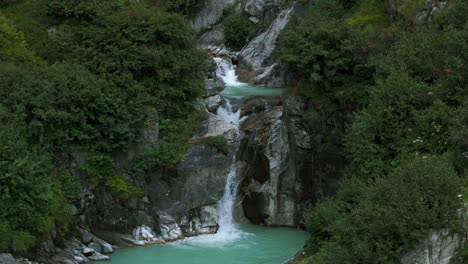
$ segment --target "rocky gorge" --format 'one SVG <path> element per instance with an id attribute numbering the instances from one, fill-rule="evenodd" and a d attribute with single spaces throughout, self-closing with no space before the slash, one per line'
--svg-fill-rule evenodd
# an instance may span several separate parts
<path id="1" fill-rule="evenodd" d="M 134 177 L 128 167 L 133 157 L 148 147 L 157 145 L 159 140 L 160 120 L 156 111 L 148 118 L 142 142 L 124 153 L 116 153 L 113 158 L 118 165 L 118 170 L 131 182 L 145 191 L 139 198 L 121 199 L 104 188 L 86 189 L 81 190 L 80 198 L 72 205 L 72 237 L 60 237 L 53 233 L 28 256 L 34 262 L 22 258 L 14 259 L 10 254 L 0 254 L 0 264 L 29 263 L 55 263 L 74 264 L 105 260 L 118 248 L 168 243 L 195 236 L 217 233 L 221 229 L 223 216 L 222 204 L 227 192 L 233 191 L 229 205 L 232 209 L 232 219 L 237 223 L 250 223 L 263 226 L 304 228 L 303 215 L 306 210 L 321 200 L 334 194 L 349 164 L 344 145 L 344 137 L 347 122 L 351 119 L 352 110 L 345 107 L 331 114 L 322 112 L 320 108 L 300 96 L 292 95 L 248 95 L 241 98 L 225 96 L 222 91 L 234 81 L 259 87 L 283 88 L 295 81 L 288 70 L 280 61 L 276 53 L 278 38 L 281 32 L 288 29 L 288 23 L 293 16 L 302 14 L 307 4 L 303 1 L 269 0 L 205 0 L 188 19 L 197 32 L 199 48 L 209 51 L 216 69 L 205 80 L 205 92 L 198 102 L 198 108 L 207 113 L 207 117 L 191 134 L 191 146 L 177 165 L 148 172 L 143 179 Z M 450 258 L 466 243 L 467 237 L 447 237 L 445 232 L 434 231 L 426 249 L 409 254 L 404 263 L 442 264 L 450 263 Z M 224 9 L 232 6 L 236 12 L 246 13 L 257 29 L 248 37 L 246 45 L 236 52 L 227 49 L 222 25 Z M 86 153 L 78 153 L 66 161 L 71 168 L 86 164 Z M 206 142 L 206 138 L 221 137 L 228 143 L 227 151 L 222 151 Z M 421 20 L 428 20 L 442 4 L 431 4 L 431 10 L 427 10 Z M 230 178 L 234 172 L 236 179 L 230 186 Z"/>

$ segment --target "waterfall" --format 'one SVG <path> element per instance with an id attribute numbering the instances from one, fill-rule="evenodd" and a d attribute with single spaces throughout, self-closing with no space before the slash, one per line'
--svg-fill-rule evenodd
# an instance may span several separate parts
<path id="1" fill-rule="evenodd" d="M 225 192 L 222 198 L 218 203 L 219 224 L 221 232 L 229 228 L 234 224 L 233 217 L 233 210 L 236 197 L 238 184 L 237 171 L 234 157 L 228 176 L 227 181 L 225 188 Z"/>
<path id="2" fill-rule="evenodd" d="M 226 86 L 243 86 L 248 85 L 247 83 L 243 83 L 238 81 L 238 77 L 236 74 L 236 69 L 237 67 L 233 64 L 231 60 L 229 60 L 219 57 L 215 57 L 214 60 L 217 64 L 216 75 L 221 78 L 224 82 Z"/>
<path id="3" fill-rule="evenodd" d="M 234 155 L 228 175 L 224 194 L 222 198 L 218 203 L 219 224 L 220 228 L 219 232 L 222 233 L 228 230 L 233 231 L 232 227 L 234 223 L 233 218 L 233 211 L 237 193 L 238 184 L 239 184 L 237 175 L 236 160 Z M 216 75 L 224 81 L 227 86 L 242 86 L 247 84 L 237 81 L 236 66 L 229 60 L 218 57 L 214 59 L 217 65 Z M 217 113 L 218 116 L 225 121 L 235 126 L 239 129 L 240 124 L 242 120 L 240 118 L 241 110 L 234 111 L 230 99 L 224 96 L 225 103 L 222 106 L 218 108 Z M 235 147 L 237 153 L 238 144 Z"/>

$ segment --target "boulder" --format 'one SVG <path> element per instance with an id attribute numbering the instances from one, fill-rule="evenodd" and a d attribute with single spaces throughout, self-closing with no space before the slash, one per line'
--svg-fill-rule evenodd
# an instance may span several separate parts
<path id="1" fill-rule="evenodd" d="M 151 242 L 159 240 L 158 236 L 156 234 L 150 227 L 143 225 L 141 226 L 139 226 L 134 229 L 132 234 L 135 240 L 145 242 Z"/>
<path id="2" fill-rule="evenodd" d="M 201 35 L 198 40 L 198 44 L 203 47 L 203 46 L 214 45 L 220 46 L 220 45 L 224 44 L 225 40 L 224 30 L 221 24 L 217 24 L 219 25 L 216 25 L 212 28 Z"/>
<path id="3" fill-rule="evenodd" d="M 94 250 L 95 252 L 102 253 L 101 245 L 97 243 L 93 242 L 92 242 L 88 244 L 88 247 Z"/>
<path id="4" fill-rule="evenodd" d="M 210 112 L 215 113 L 217 109 L 221 106 L 223 102 L 223 98 L 219 95 L 216 95 L 212 96 L 204 98 L 205 104 L 206 109 Z"/>
<path id="5" fill-rule="evenodd" d="M 3 253 L 1 254 L 0 255 L 0 263 L 5 264 L 18 264 L 14 257 L 11 254 Z"/>
<path id="6" fill-rule="evenodd" d="M 158 211 L 159 221 L 159 225 L 161 237 L 166 241 L 174 241 L 183 238 L 183 234 L 182 231 L 177 223 L 173 217 L 168 214 L 164 212 L 160 211 L 159 213 Z"/>
<path id="7" fill-rule="evenodd" d="M 212 234 L 216 233 L 219 227 L 218 224 L 218 211 L 215 203 L 212 205 L 202 206 L 198 208 L 192 209 L 187 216 L 182 217 L 180 221 L 180 226 L 185 236 L 194 236 L 204 234 Z"/>
<path id="8" fill-rule="evenodd" d="M 91 232 L 87 230 L 79 228 L 78 227 L 78 231 L 80 235 L 80 237 L 79 237 L 82 242 L 86 244 L 90 243 L 93 239 L 93 236 Z"/>
<path id="9" fill-rule="evenodd" d="M 100 261 L 109 260 L 110 258 L 109 256 L 103 255 L 97 252 L 94 253 L 94 254 L 88 257 L 89 260 L 94 261 Z"/>

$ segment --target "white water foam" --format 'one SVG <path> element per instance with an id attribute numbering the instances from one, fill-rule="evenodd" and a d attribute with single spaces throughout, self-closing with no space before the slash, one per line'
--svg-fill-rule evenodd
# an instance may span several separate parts
<path id="1" fill-rule="evenodd" d="M 245 86 L 249 84 L 241 82 L 238 81 L 238 77 L 236 74 L 236 69 L 237 67 L 229 60 L 219 57 L 215 57 L 214 60 L 217 64 L 216 75 L 221 78 L 224 82 L 226 86 Z"/>

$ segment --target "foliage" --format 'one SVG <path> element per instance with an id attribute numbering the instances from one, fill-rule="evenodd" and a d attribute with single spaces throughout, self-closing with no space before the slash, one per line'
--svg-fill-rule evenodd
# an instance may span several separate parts
<path id="1" fill-rule="evenodd" d="M 123 0 L 58 0 L 50 0 L 47 5 L 48 7 L 48 14 L 59 17 L 73 17 L 82 20 L 87 20 L 89 21 L 104 17 L 111 14 L 116 10 L 119 10 L 123 8 L 125 1 Z"/>
<path id="2" fill-rule="evenodd" d="M 57 64 L 49 67 L 33 68 L 20 68 L 7 65 L 1 65 L 0 78 L 2 85 L 0 92 L 0 101 L 22 117 L 28 126 L 28 135 L 31 141 L 54 150 L 66 150 L 77 147 L 97 149 L 110 151 L 127 146 L 138 138 L 145 117 L 141 101 L 138 96 L 140 88 L 119 83 L 115 83 L 96 77 L 82 67 L 62 64 Z"/>
<path id="3" fill-rule="evenodd" d="M 0 61 L 13 62 L 17 63 L 22 62 L 37 63 L 39 59 L 37 57 L 34 52 L 28 46 L 22 33 L 17 31 L 11 24 L 6 17 L 0 15 Z"/>
<path id="4" fill-rule="evenodd" d="M 434 156 L 425 158 L 415 157 L 404 161 L 390 173 L 388 177 L 380 177 L 373 184 L 359 183 L 357 179 L 353 179 L 351 184 L 347 183 L 334 198 L 324 203 L 309 213 L 308 228 L 311 233 L 320 237 L 312 237 L 313 250 L 320 263 L 400 263 L 402 254 L 408 249 L 418 245 L 420 241 L 428 236 L 428 231 L 433 229 L 437 230 L 447 227 L 458 228 L 454 220 L 459 204 L 456 197 L 460 190 L 460 182 L 453 168 L 443 157 Z"/>
<path id="5" fill-rule="evenodd" d="M 0 194 L 0 206 L 2 210 L 0 214 L 0 229 L 4 232 L 0 237 L 0 250 L 4 251 L 13 248 L 19 251 L 24 251 L 35 242 L 36 237 L 41 237 L 53 229 L 55 220 L 59 219 L 63 220 L 63 213 L 67 204 L 61 203 L 63 199 L 61 192 L 54 188 L 54 180 L 52 176 L 52 163 L 49 155 L 39 148 L 29 148 L 26 133 L 27 129 L 20 119 L 8 112 L 6 107 L 0 104 Z"/>
<path id="6" fill-rule="evenodd" d="M 202 138 L 195 143 L 199 144 L 203 144 L 215 149 L 219 152 L 225 155 L 227 155 L 229 151 L 229 143 L 225 137 L 221 135 L 217 136 L 209 136 Z"/>
<path id="7" fill-rule="evenodd" d="M 347 104 L 351 101 L 358 101 L 365 93 L 366 82 L 370 77 L 373 69 L 366 64 L 366 58 L 356 40 L 350 33 L 349 29 L 343 18 L 345 11 L 336 0 L 330 1 L 316 1 L 305 16 L 300 18 L 294 23 L 294 27 L 281 37 L 281 60 L 291 66 L 291 70 L 297 73 L 303 81 L 300 87 L 300 94 L 313 101 L 318 105 L 326 106 L 331 112 L 339 105 Z"/>
<path id="8" fill-rule="evenodd" d="M 444 28 L 453 28 L 457 29 L 462 30 L 468 25 L 467 18 L 468 20 L 468 2 L 463 0 L 450 0 L 445 8 L 436 16 L 435 21 L 438 26 Z"/>
<path id="9" fill-rule="evenodd" d="M 305 15 L 298 18 L 280 40 L 281 60 L 285 62 L 298 83 L 299 91 L 314 108 L 314 119 L 327 120 L 328 113 L 352 115 L 353 119 L 348 124 L 345 149 L 351 162 L 347 178 L 343 180 L 338 193 L 315 206 L 305 217 L 305 224 L 311 235 L 307 245 L 307 263 L 400 263 L 402 255 L 415 247 L 434 230 L 448 228 L 456 232 L 457 208 L 461 205 L 457 195 L 466 190 L 466 182 L 461 183 L 459 177 L 466 177 L 468 164 L 467 103 L 467 37 L 465 1 L 450 0 L 447 8 L 436 17 L 434 24 L 418 26 L 413 24 L 415 14 L 421 10 L 426 1 L 397 1 L 402 17 L 388 17 L 382 1 L 366 0 L 356 2 L 316 0 Z"/>
<path id="10" fill-rule="evenodd" d="M 200 3 L 205 0 L 168 0 L 166 5 L 168 11 L 178 13 L 185 15 L 187 15 L 191 12 L 192 14 L 194 11 L 200 4 Z"/>
<path id="11" fill-rule="evenodd" d="M 82 188 L 103 188 L 120 200 L 143 195 L 130 176 L 124 178 L 112 156 L 133 146 L 140 140 L 149 109 L 157 110 L 161 119 L 160 161 L 151 163 L 156 167 L 176 163 L 182 156 L 189 143 L 190 134 L 198 115 L 193 113 L 195 99 L 201 93 L 207 66 L 207 54 L 196 49 L 194 32 L 182 17 L 157 10 L 146 1 L 42 0 L 1 1 L 0 12 L 0 208 L 0 251 L 23 251 L 41 242 L 54 229 L 60 234 L 66 232 L 70 214 L 69 203 L 81 198 Z M 195 3 L 195 1 L 179 1 L 181 10 Z M 89 157 L 83 161 L 79 160 L 80 154 Z"/>
<path id="12" fill-rule="evenodd" d="M 254 30 L 256 26 L 249 20 L 247 15 L 243 13 L 238 13 L 234 12 L 226 17 L 223 21 L 223 25 L 226 42 L 230 45 L 236 48 L 241 48 L 245 44 L 247 39 Z"/>
<path id="13" fill-rule="evenodd" d="M 93 25 L 86 28 L 83 33 L 83 47 L 77 50 L 76 56 L 79 61 L 93 72 L 108 77 L 113 75 L 128 76 L 142 85 L 148 95 L 147 101 L 154 103 L 161 115 L 168 117 L 181 117 L 193 110 L 194 99 L 202 92 L 204 74 L 207 66 L 206 54 L 196 49 L 194 43 L 194 33 L 181 17 L 163 13 L 154 13 L 150 10 L 135 5 L 104 19 L 103 26 Z"/>
<path id="14" fill-rule="evenodd" d="M 203 112 L 194 112 L 186 118 L 172 119 L 166 119 L 160 120 L 161 133 L 159 143 L 155 146 L 150 148 L 138 158 L 135 161 L 134 167 L 137 173 L 140 174 L 144 173 L 152 169 L 160 167 L 170 167 L 176 165 L 181 160 L 186 151 L 190 147 L 189 140 L 193 129 L 199 125 L 202 120 L 206 119 L 206 114 Z"/>
<path id="15" fill-rule="evenodd" d="M 81 172 L 85 175 L 87 184 L 92 188 L 99 186 L 104 186 L 116 197 L 122 199 L 128 199 L 132 197 L 138 197 L 143 194 L 142 190 L 137 187 L 131 182 L 117 172 L 117 166 L 110 156 L 102 153 L 91 153 L 88 157 L 87 161 L 81 168 Z"/>

